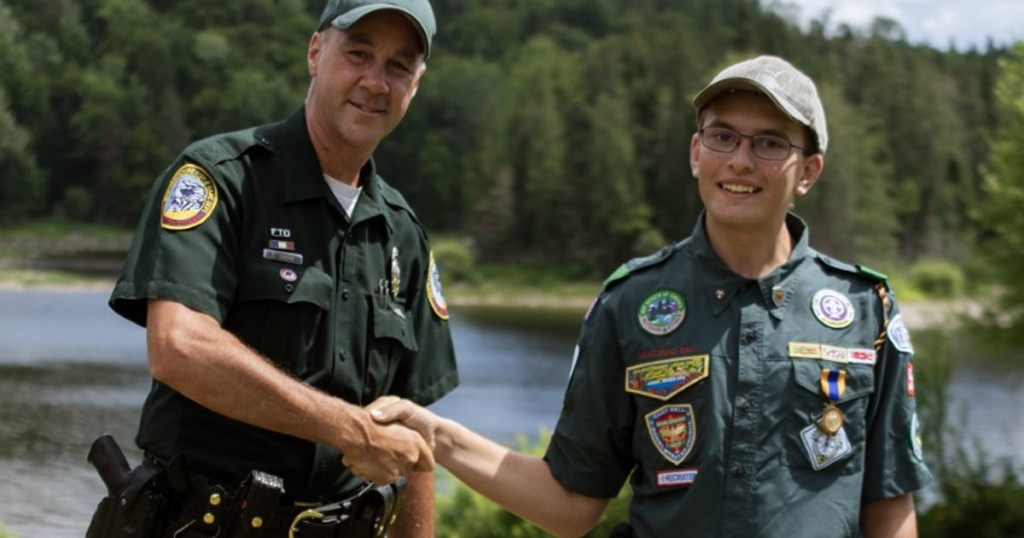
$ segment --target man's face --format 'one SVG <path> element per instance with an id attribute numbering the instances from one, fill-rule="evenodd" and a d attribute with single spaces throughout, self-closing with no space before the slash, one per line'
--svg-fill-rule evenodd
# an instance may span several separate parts
<path id="1" fill-rule="evenodd" d="M 420 77 L 425 68 L 422 44 L 414 24 L 404 15 L 395 11 L 385 10 L 364 17 L 345 32 L 330 28 L 313 35 L 309 46 L 308 64 L 312 81 L 307 100 L 308 111 L 329 143 L 372 149 L 395 128 L 404 116 L 417 89 Z"/>
<path id="2" fill-rule="evenodd" d="M 708 226 L 731 228 L 737 231 L 775 230 L 781 225 L 795 195 L 805 195 L 815 183 L 823 165 L 823 157 L 819 154 L 804 157 L 802 149 L 794 148 L 787 158 L 775 161 L 762 159 L 753 154 L 751 138 L 743 138 L 737 148 L 730 153 L 717 152 L 703 146 L 698 132 L 691 140 L 691 169 L 698 182 L 700 195 L 706 209 Z M 706 107 L 700 124 L 701 128 L 724 127 L 742 135 L 766 134 L 784 138 L 796 146 L 807 147 L 810 142 L 803 127 L 780 111 L 768 97 L 758 93 L 747 91 L 726 92 L 716 98 Z"/>

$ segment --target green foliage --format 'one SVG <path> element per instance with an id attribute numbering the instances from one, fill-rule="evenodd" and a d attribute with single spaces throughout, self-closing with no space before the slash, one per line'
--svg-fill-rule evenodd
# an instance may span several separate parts
<path id="1" fill-rule="evenodd" d="M 987 463 L 980 462 L 970 466 L 961 467 L 959 472 L 947 474 L 941 488 L 944 499 L 919 515 L 918 526 L 920 535 L 924 538 L 956 538 L 966 536 L 974 538 L 1017 538 L 1024 527 L 1024 485 L 1011 467 L 1003 470 L 1003 477 L 994 481 L 988 478 L 993 470 Z"/>
<path id="2" fill-rule="evenodd" d="M 500 507 L 461 483 L 449 474 L 442 474 L 442 491 L 447 490 L 438 496 L 436 530 L 437 535 L 453 538 L 544 538 L 550 535 Z M 626 485 L 616 498 L 612 500 L 593 530 L 585 536 L 595 538 L 604 538 L 617 523 L 628 520 L 628 507 L 631 497 L 630 488 Z M 541 457 L 550 439 L 550 433 L 542 432 L 537 443 L 532 445 L 525 437 L 520 438 L 517 451 Z"/>
<path id="3" fill-rule="evenodd" d="M 0 522 L 0 538 L 18 538 L 18 535 L 12 531 L 7 530 Z"/>
<path id="4" fill-rule="evenodd" d="M 957 266 L 951 263 L 943 261 L 932 261 L 926 260 L 915 263 L 909 270 L 909 276 L 915 287 L 929 297 L 942 298 L 954 298 L 960 296 L 964 292 L 965 286 L 963 271 Z"/>
<path id="5" fill-rule="evenodd" d="M 442 273 L 442 281 L 446 283 L 470 283 L 476 281 L 478 276 L 476 270 L 472 252 L 463 241 L 453 238 L 434 239 L 431 244 L 436 262 Z"/>

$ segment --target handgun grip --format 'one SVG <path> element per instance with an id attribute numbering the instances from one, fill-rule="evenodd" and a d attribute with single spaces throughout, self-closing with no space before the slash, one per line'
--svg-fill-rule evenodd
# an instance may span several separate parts
<path id="1" fill-rule="evenodd" d="M 116 496 L 124 489 L 127 484 L 130 468 L 124 453 L 111 435 L 105 434 L 96 439 L 93 443 L 87 457 L 88 462 L 94 466 L 108 490 L 109 496 Z"/>

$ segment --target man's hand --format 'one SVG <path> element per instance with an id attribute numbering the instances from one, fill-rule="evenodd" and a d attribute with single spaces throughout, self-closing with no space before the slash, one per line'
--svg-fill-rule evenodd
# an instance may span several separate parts
<path id="1" fill-rule="evenodd" d="M 398 398 L 394 396 L 383 396 L 370 404 L 367 408 L 371 415 L 378 423 L 387 424 L 398 422 L 418 432 L 422 438 L 432 451 L 436 448 L 436 432 L 439 426 L 440 418 L 426 409 L 408 400 Z"/>
<path id="2" fill-rule="evenodd" d="M 424 440 L 416 431 L 400 424 L 376 424 L 368 420 L 365 426 L 363 443 L 349 444 L 343 451 L 343 462 L 355 475 L 363 480 L 381 484 L 394 482 L 401 476 L 407 476 L 413 471 L 432 471 L 434 466 L 434 459 L 431 449 Z"/>

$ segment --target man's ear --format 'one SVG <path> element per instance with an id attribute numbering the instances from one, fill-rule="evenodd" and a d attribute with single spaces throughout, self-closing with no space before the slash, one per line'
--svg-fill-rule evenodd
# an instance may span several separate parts
<path id="1" fill-rule="evenodd" d="M 701 146 L 698 133 L 694 133 L 691 139 L 690 152 L 690 157 L 691 173 L 693 178 L 697 178 L 698 167 L 697 163 Z"/>
<path id="2" fill-rule="evenodd" d="M 317 75 L 318 67 L 317 69 L 319 55 L 321 54 L 324 39 L 323 32 L 314 32 L 311 37 L 307 52 L 307 66 L 308 72 L 311 78 Z"/>
<path id="3" fill-rule="evenodd" d="M 817 153 L 809 157 L 805 158 L 801 177 L 797 181 L 795 189 L 795 194 L 799 196 L 803 196 L 807 194 L 816 183 L 823 169 L 824 163 L 824 158 L 822 154 Z"/>

